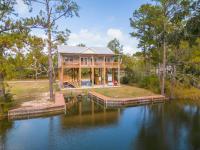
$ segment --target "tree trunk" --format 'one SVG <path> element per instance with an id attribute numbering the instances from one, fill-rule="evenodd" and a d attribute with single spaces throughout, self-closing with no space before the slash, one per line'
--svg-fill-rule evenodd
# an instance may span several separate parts
<path id="1" fill-rule="evenodd" d="M 53 74 L 52 69 L 53 71 L 52 60 L 52 54 L 51 39 L 51 34 L 48 30 L 48 56 L 49 70 L 49 88 L 50 96 L 50 100 L 53 100 Z"/>
<path id="2" fill-rule="evenodd" d="M 163 26 L 164 26 L 163 30 L 164 34 L 163 41 L 163 58 L 162 73 L 162 78 L 161 93 L 163 95 L 165 95 L 165 84 L 166 70 L 166 38 L 165 34 L 166 30 L 166 20 L 164 20 L 164 22 Z M 164 15 L 166 18 L 166 6 L 164 6 Z"/>
<path id="3" fill-rule="evenodd" d="M 0 73 L 0 97 L 5 97 L 5 91 L 4 78 L 3 73 Z"/>
<path id="4" fill-rule="evenodd" d="M 48 35 L 48 56 L 49 72 L 48 71 L 49 79 L 49 88 L 50 96 L 50 100 L 54 100 L 53 91 L 53 74 L 52 70 L 53 71 L 52 56 L 52 50 L 51 35 L 51 22 L 50 17 L 51 13 L 49 9 L 49 1 L 46 2 L 46 6 L 48 17 L 47 15 L 48 19 L 47 25 L 48 27 L 47 33 Z"/>
<path id="5" fill-rule="evenodd" d="M 147 56 L 148 58 L 147 54 L 144 55 L 145 59 L 144 57 L 145 70 L 145 75 L 148 76 L 149 75 L 148 64 L 148 60 Z"/>
<path id="6" fill-rule="evenodd" d="M 171 86 L 170 91 L 171 89 L 170 94 L 170 99 L 174 99 L 175 97 L 174 93 L 174 89 L 176 81 L 176 65 L 173 65 L 173 69 L 171 79 Z"/>
<path id="7" fill-rule="evenodd" d="M 35 67 L 34 65 L 35 69 L 35 78 L 37 81 L 38 77 L 38 73 L 37 60 L 35 58 L 35 65 L 34 63 Z"/>
<path id="8" fill-rule="evenodd" d="M 4 77 L 4 72 L 2 68 L 3 68 L 4 61 L 3 57 L 4 59 L 3 55 L 3 51 L 1 48 L 0 53 L 0 97 L 4 97 L 3 98 L 5 97 L 5 92 Z"/>
<path id="9" fill-rule="evenodd" d="M 145 76 L 149 76 L 149 68 L 148 64 L 149 66 L 148 61 L 148 55 L 146 51 L 146 47 L 144 44 L 144 46 L 143 49 L 144 47 L 143 53 L 144 61 L 145 69 L 144 74 L 145 72 Z"/>
<path id="10" fill-rule="evenodd" d="M 53 64 L 52 63 L 53 73 L 53 79 L 55 82 L 56 79 L 55 68 Z"/>
<path id="11" fill-rule="evenodd" d="M 163 59 L 162 72 L 162 79 L 161 92 L 162 95 L 165 95 L 165 83 L 166 69 L 166 45 L 165 40 L 164 38 L 163 51 Z"/>
<path id="12" fill-rule="evenodd" d="M 38 78 L 38 70 L 36 68 L 35 77 L 36 81 Z"/>

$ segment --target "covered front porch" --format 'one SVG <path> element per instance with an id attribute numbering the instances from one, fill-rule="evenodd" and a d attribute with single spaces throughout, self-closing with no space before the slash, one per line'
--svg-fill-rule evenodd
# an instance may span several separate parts
<path id="1" fill-rule="evenodd" d="M 88 88 L 109 87 L 120 86 L 120 73 L 118 69 L 116 68 L 75 68 L 66 68 L 64 69 L 63 70 L 63 74 L 61 75 L 63 79 L 61 83 L 60 84 L 62 88 Z"/>

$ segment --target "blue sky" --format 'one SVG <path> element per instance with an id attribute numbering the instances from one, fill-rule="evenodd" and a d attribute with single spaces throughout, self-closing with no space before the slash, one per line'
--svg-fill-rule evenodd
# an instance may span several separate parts
<path id="1" fill-rule="evenodd" d="M 75 45 L 80 43 L 84 43 L 88 46 L 106 46 L 109 41 L 115 37 L 119 39 L 124 46 L 124 53 L 133 53 L 139 50 L 137 47 L 137 39 L 131 38 L 129 34 L 132 30 L 130 26 L 129 18 L 130 18 L 132 14 L 135 9 L 139 8 L 139 6 L 150 1 L 148 0 L 75 0 L 80 7 L 79 13 L 80 17 L 76 17 L 64 19 L 64 18 L 60 20 L 58 24 L 60 29 L 68 28 L 72 32 L 69 38 L 68 45 Z M 17 10 L 21 16 L 27 16 L 27 8 L 23 5 L 22 0 L 17 0 L 18 2 Z M 37 32 L 38 35 L 44 37 L 41 32 Z"/>

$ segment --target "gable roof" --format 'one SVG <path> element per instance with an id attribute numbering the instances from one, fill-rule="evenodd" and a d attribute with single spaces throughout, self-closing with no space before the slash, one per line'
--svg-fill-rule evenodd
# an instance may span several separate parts
<path id="1" fill-rule="evenodd" d="M 103 54 L 114 55 L 113 51 L 106 47 L 85 47 L 73 46 L 63 45 L 59 45 L 58 48 L 58 53 L 71 54 Z"/>

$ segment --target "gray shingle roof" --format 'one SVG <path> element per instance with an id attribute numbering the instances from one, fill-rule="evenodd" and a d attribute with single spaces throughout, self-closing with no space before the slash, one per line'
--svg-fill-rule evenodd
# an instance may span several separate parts
<path id="1" fill-rule="evenodd" d="M 73 46 L 63 45 L 59 45 L 58 48 L 58 52 L 61 53 L 67 53 L 65 54 L 69 53 L 72 54 L 70 53 L 77 54 L 107 54 L 114 55 L 113 51 L 106 47 L 85 47 Z"/>

